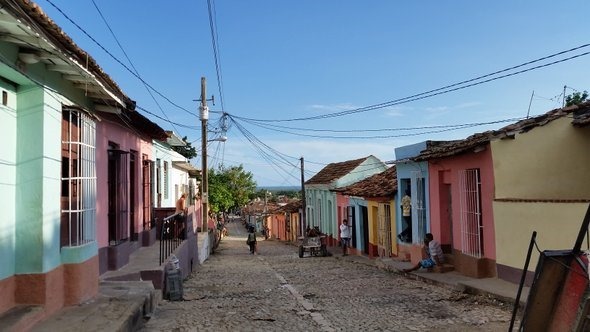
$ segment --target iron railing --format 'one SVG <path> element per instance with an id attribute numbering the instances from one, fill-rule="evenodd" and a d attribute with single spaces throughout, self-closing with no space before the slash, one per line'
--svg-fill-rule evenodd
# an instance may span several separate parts
<path id="1" fill-rule="evenodd" d="M 161 265 L 182 243 L 187 237 L 187 219 L 185 215 L 181 213 L 177 213 L 164 218 L 161 223 L 160 234 L 160 247 L 159 264 Z"/>

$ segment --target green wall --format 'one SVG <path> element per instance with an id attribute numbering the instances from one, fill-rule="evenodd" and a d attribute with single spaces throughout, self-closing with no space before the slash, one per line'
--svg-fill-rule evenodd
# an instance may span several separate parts
<path id="1" fill-rule="evenodd" d="M 14 253 L 15 239 L 15 203 L 16 171 L 16 100 L 15 87 L 8 83 L 0 80 L 0 94 L 4 91 L 8 96 L 8 104 L 5 106 L 0 103 L 0 127 L 2 132 L 3 142 L 3 146 L 0 150 L 0 202 L 2 202 L 3 208 L 2 218 L 0 221 L 0 254 L 0 279 L 6 278 L 14 274 L 15 268 L 15 256 L 10 253 Z"/>

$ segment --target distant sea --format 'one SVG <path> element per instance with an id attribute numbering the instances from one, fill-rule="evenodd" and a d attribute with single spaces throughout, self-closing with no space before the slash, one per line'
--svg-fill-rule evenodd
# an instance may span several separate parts
<path id="1" fill-rule="evenodd" d="M 261 189 L 265 189 L 272 192 L 287 191 L 300 191 L 301 189 L 301 187 L 297 186 L 259 186 L 258 188 L 257 186 L 257 191 Z"/>

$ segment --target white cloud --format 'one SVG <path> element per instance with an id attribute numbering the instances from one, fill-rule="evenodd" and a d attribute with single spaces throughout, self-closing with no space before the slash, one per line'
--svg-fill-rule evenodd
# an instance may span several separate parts
<path id="1" fill-rule="evenodd" d="M 325 105 L 319 104 L 309 105 L 308 108 L 310 108 L 316 111 L 326 113 L 336 112 L 350 110 L 355 109 L 360 107 L 350 103 L 341 103 L 339 104 L 331 104 Z"/>
<path id="2" fill-rule="evenodd" d="M 399 117 L 404 116 L 406 112 L 411 111 L 414 109 L 410 107 L 396 106 L 391 106 L 393 107 L 388 107 L 383 109 L 385 110 L 384 115 L 388 117 Z"/>

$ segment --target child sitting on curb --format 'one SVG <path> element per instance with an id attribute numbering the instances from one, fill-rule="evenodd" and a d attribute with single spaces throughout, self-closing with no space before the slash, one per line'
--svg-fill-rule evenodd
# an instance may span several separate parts
<path id="1" fill-rule="evenodd" d="M 427 252 L 428 257 L 422 260 L 416 265 L 409 269 L 402 269 L 406 273 L 415 271 L 421 268 L 425 268 L 430 271 L 435 268 L 441 267 L 444 262 L 444 258 L 443 253 L 441 246 L 439 242 L 433 239 L 433 235 L 431 233 L 427 233 L 424 238 L 424 242 Z"/>

